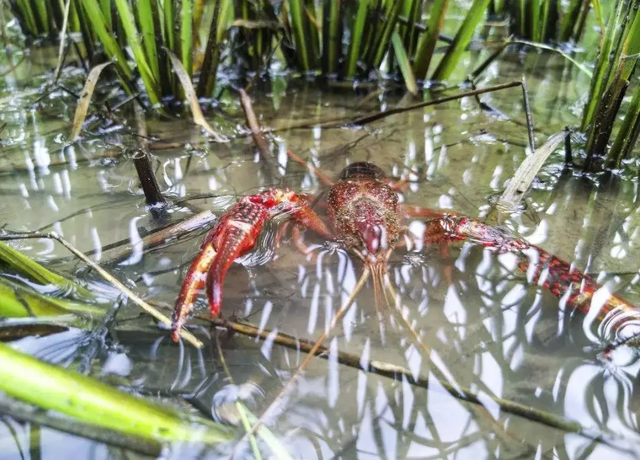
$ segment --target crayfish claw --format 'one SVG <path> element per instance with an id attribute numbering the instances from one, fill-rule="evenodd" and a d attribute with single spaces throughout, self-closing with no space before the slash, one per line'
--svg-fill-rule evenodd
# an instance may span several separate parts
<path id="1" fill-rule="evenodd" d="M 222 288 L 225 276 L 233 261 L 246 253 L 254 247 L 256 239 L 269 215 L 266 209 L 260 203 L 253 203 L 247 200 L 239 202 L 229 211 L 220 220 L 207 236 L 205 246 L 189 268 L 174 310 L 172 325 L 172 339 L 177 342 L 179 337 L 179 332 L 192 308 L 199 290 L 206 284 L 211 316 L 218 316 L 222 300 Z"/>

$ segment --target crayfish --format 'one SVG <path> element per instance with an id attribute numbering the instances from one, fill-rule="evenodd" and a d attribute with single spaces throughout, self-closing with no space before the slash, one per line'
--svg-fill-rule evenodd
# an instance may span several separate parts
<path id="1" fill-rule="evenodd" d="M 200 251 L 190 266 L 175 305 L 172 327 L 172 339 L 176 341 L 200 290 L 205 284 L 211 315 L 218 316 L 221 309 L 225 276 L 233 262 L 253 249 L 262 230 L 268 220 L 281 215 L 288 215 L 290 219 L 285 225 L 293 225 L 292 235 L 295 245 L 304 250 L 300 228 L 305 228 L 328 240 L 335 242 L 362 261 L 366 270 L 371 273 L 377 307 L 383 286 L 390 286 L 387 271 L 387 262 L 392 252 L 406 245 L 408 239 L 416 238 L 408 229 L 408 220 L 421 219 L 426 227 L 421 238 L 424 244 L 440 244 L 443 249 L 452 241 L 470 241 L 492 249 L 500 253 L 511 252 L 519 256 L 519 268 L 530 274 L 531 282 L 541 284 L 556 296 L 565 298 L 566 305 L 588 314 L 596 293 L 601 287 L 592 279 L 557 257 L 502 228 L 491 226 L 471 217 L 449 212 L 402 204 L 398 195 L 407 182 L 390 179 L 381 168 L 369 162 L 357 162 L 346 167 L 335 182 L 319 171 L 315 171 L 320 180 L 329 186 L 326 197 L 317 204 L 326 210 L 328 218 L 324 220 L 312 208 L 313 198 L 286 188 L 272 188 L 241 198 L 231 209 L 224 213 L 205 239 Z M 606 317 L 613 318 L 613 330 L 617 332 L 629 318 L 640 319 L 640 310 L 618 295 L 607 293 L 604 301 L 599 295 L 597 319 L 602 322 Z M 531 250 L 537 251 L 537 260 L 533 263 L 527 253 Z M 296 162 L 307 164 L 292 152 L 287 152 Z"/>

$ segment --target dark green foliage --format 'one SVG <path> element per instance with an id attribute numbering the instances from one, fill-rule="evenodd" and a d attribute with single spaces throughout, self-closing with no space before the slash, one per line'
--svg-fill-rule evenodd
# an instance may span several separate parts
<path id="1" fill-rule="evenodd" d="M 585 170 L 593 170 L 595 158 L 606 157 L 606 167 L 619 167 L 623 159 L 629 155 L 638 137 L 638 119 L 640 112 L 640 91 L 636 87 L 630 104 L 624 104 L 623 99 L 632 82 L 632 77 L 636 69 L 640 50 L 640 16 L 637 11 L 640 6 L 640 0 L 618 0 L 611 13 L 601 40 L 598 58 L 590 89 L 589 98 L 583 114 L 582 128 L 588 135 L 586 147 L 586 155 Z M 613 146 L 609 149 L 609 142 L 621 113 L 626 113 L 614 140 Z"/>

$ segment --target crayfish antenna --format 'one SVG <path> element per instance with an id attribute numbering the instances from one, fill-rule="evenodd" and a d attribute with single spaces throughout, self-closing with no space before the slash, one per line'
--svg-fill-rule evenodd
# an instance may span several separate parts
<path id="1" fill-rule="evenodd" d="M 386 261 L 368 266 L 371 272 L 374 291 L 374 301 L 378 318 L 381 337 L 381 341 L 384 345 L 385 341 L 385 329 L 386 315 L 382 303 L 382 299 L 384 298 L 386 305 L 389 306 L 390 302 L 385 289 L 384 290 L 385 281 L 388 277 L 386 267 Z"/>

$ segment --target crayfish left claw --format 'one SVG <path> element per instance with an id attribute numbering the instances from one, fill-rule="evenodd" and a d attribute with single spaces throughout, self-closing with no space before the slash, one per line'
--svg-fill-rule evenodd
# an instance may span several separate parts
<path id="1" fill-rule="evenodd" d="M 191 264 L 176 303 L 172 324 L 172 339 L 177 342 L 179 337 L 179 332 L 192 308 L 198 292 L 206 283 L 211 316 L 217 316 L 220 311 L 223 295 L 224 278 L 233 261 L 250 251 L 255 246 L 257 238 L 267 220 L 274 215 L 288 213 L 297 224 L 310 229 L 323 236 L 331 237 L 331 233 L 319 217 L 311 209 L 306 201 L 288 189 L 270 189 L 244 198 L 227 211 L 207 236 L 200 253 Z"/>
<path id="2" fill-rule="evenodd" d="M 256 239 L 269 215 L 267 209 L 260 203 L 256 203 L 249 200 L 242 200 L 223 216 L 206 238 L 205 243 L 200 254 L 194 261 L 189 269 L 176 303 L 173 317 L 172 330 L 172 337 L 174 341 L 178 341 L 179 333 L 192 307 L 198 292 L 206 282 L 211 316 L 219 315 L 221 305 L 224 279 L 227 272 L 234 260 L 250 251 L 255 245 Z"/>

